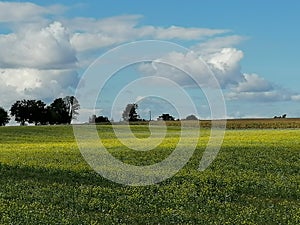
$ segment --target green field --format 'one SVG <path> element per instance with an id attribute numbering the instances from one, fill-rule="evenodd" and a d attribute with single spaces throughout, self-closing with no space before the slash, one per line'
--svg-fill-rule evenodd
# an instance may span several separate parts
<path id="1" fill-rule="evenodd" d="M 295 129 L 299 121 L 289 121 L 290 126 L 277 124 L 285 122 L 272 120 L 275 125 L 270 122 L 254 121 L 230 122 L 222 147 L 215 161 L 203 173 L 197 170 L 210 133 L 208 129 L 201 130 L 201 137 L 196 150 L 190 162 L 175 176 L 159 184 L 141 187 L 133 187 L 117 184 L 103 178 L 90 168 L 81 155 L 74 138 L 72 126 L 20 127 L 0 127 L 0 224 L 292 224 L 300 224 L 300 129 Z M 180 127 L 169 124 L 168 133 L 165 140 L 157 149 L 146 152 L 137 152 L 124 148 L 114 136 L 110 125 L 97 126 L 100 135 L 111 154 L 127 163 L 139 165 L 147 165 L 160 161 L 169 155 L 178 141 Z M 138 138 L 142 138 L 150 135 L 147 125 L 135 125 L 131 128 Z"/>

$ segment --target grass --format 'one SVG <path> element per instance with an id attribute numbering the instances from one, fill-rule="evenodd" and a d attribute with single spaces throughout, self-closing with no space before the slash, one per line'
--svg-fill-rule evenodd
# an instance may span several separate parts
<path id="1" fill-rule="evenodd" d="M 203 173 L 197 170 L 204 149 L 209 137 L 209 130 L 203 129 L 196 151 L 188 164 L 173 177 L 161 183 L 143 187 L 130 187 L 114 183 L 99 176 L 90 168 L 81 155 L 76 144 L 71 126 L 23 127 L 0 127 L 0 224 L 300 224 L 300 129 L 247 129 L 233 130 L 245 126 L 237 123 L 227 131 L 223 145 L 215 161 Z M 160 161 L 170 153 L 178 140 L 179 126 L 169 126 L 167 137 L 157 149 L 147 152 L 137 152 L 124 148 L 114 136 L 109 125 L 97 126 L 99 134 L 111 153 L 116 157 L 128 163 L 145 165 Z M 143 138 L 149 135 L 148 127 L 144 125 L 136 125 L 131 128 L 137 137 Z"/>

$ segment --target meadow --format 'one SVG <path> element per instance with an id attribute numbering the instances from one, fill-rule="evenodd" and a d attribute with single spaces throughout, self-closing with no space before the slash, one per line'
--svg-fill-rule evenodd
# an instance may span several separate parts
<path id="1" fill-rule="evenodd" d="M 140 187 L 132 187 L 114 183 L 103 178 L 91 169 L 82 156 L 77 146 L 71 126 L 0 127 L 0 224 L 292 224 L 300 224 L 300 137 L 299 120 L 240 120 L 238 121 L 229 121 L 223 145 L 216 159 L 204 172 L 197 171 L 199 163 L 210 134 L 209 122 L 202 122 L 201 136 L 194 154 L 188 164 L 173 177 L 158 184 Z M 180 129 L 176 123 L 169 123 L 168 133 L 163 143 L 155 149 L 148 152 L 138 152 L 123 148 L 114 135 L 110 125 L 97 125 L 99 135 L 113 156 L 127 163 L 139 165 L 147 165 L 160 161 L 169 155 L 178 141 Z M 130 127 L 137 137 L 141 138 L 149 136 L 148 126 L 139 124 Z"/>

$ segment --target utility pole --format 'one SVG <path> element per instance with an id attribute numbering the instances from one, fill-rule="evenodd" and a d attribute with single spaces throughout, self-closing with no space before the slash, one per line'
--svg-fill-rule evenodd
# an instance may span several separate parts
<path id="1" fill-rule="evenodd" d="M 149 120 L 150 122 L 152 118 L 151 117 L 151 109 L 149 112 Z"/>

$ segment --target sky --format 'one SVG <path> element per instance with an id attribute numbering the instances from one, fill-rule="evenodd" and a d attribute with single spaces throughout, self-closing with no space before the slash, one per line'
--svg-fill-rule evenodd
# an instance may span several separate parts
<path id="1" fill-rule="evenodd" d="M 204 119 L 219 117 L 211 112 L 221 104 L 210 95 L 223 93 L 226 109 L 226 118 L 270 117 L 285 114 L 289 117 L 300 117 L 300 43 L 300 30 L 297 25 L 300 20 L 300 2 L 295 0 L 279 1 L 241 1 L 237 0 L 217 1 L 156 1 L 142 1 L 116 0 L 104 1 L 47 0 L 43 1 L 0 1 L 0 106 L 8 110 L 17 99 L 40 99 L 50 104 L 55 98 L 78 94 L 82 105 L 78 122 L 87 121 L 89 116 L 95 113 L 119 120 L 127 103 L 138 102 L 140 116 L 148 120 L 150 110 L 154 119 L 162 113 L 170 113 L 179 119 L 193 113 Z M 136 59 L 136 56 L 144 57 L 141 51 L 155 55 L 152 62 L 140 61 L 118 69 L 99 91 L 99 87 L 107 75 L 103 66 L 96 70 L 88 70 L 96 59 L 101 66 L 106 61 L 110 66 Z M 145 40 L 155 40 L 157 44 L 152 48 L 147 41 L 137 52 L 125 44 Z M 98 90 L 89 96 L 88 92 L 98 87 Z M 121 49 L 128 53 L 119 58 Z M 189 73 L 193 75 L 197 82 L 189 77 Z M 212 83 L 215 78 L 218 84 Z M 189 96 L 190 101 L 186 98 L 185 94 Z"/>

